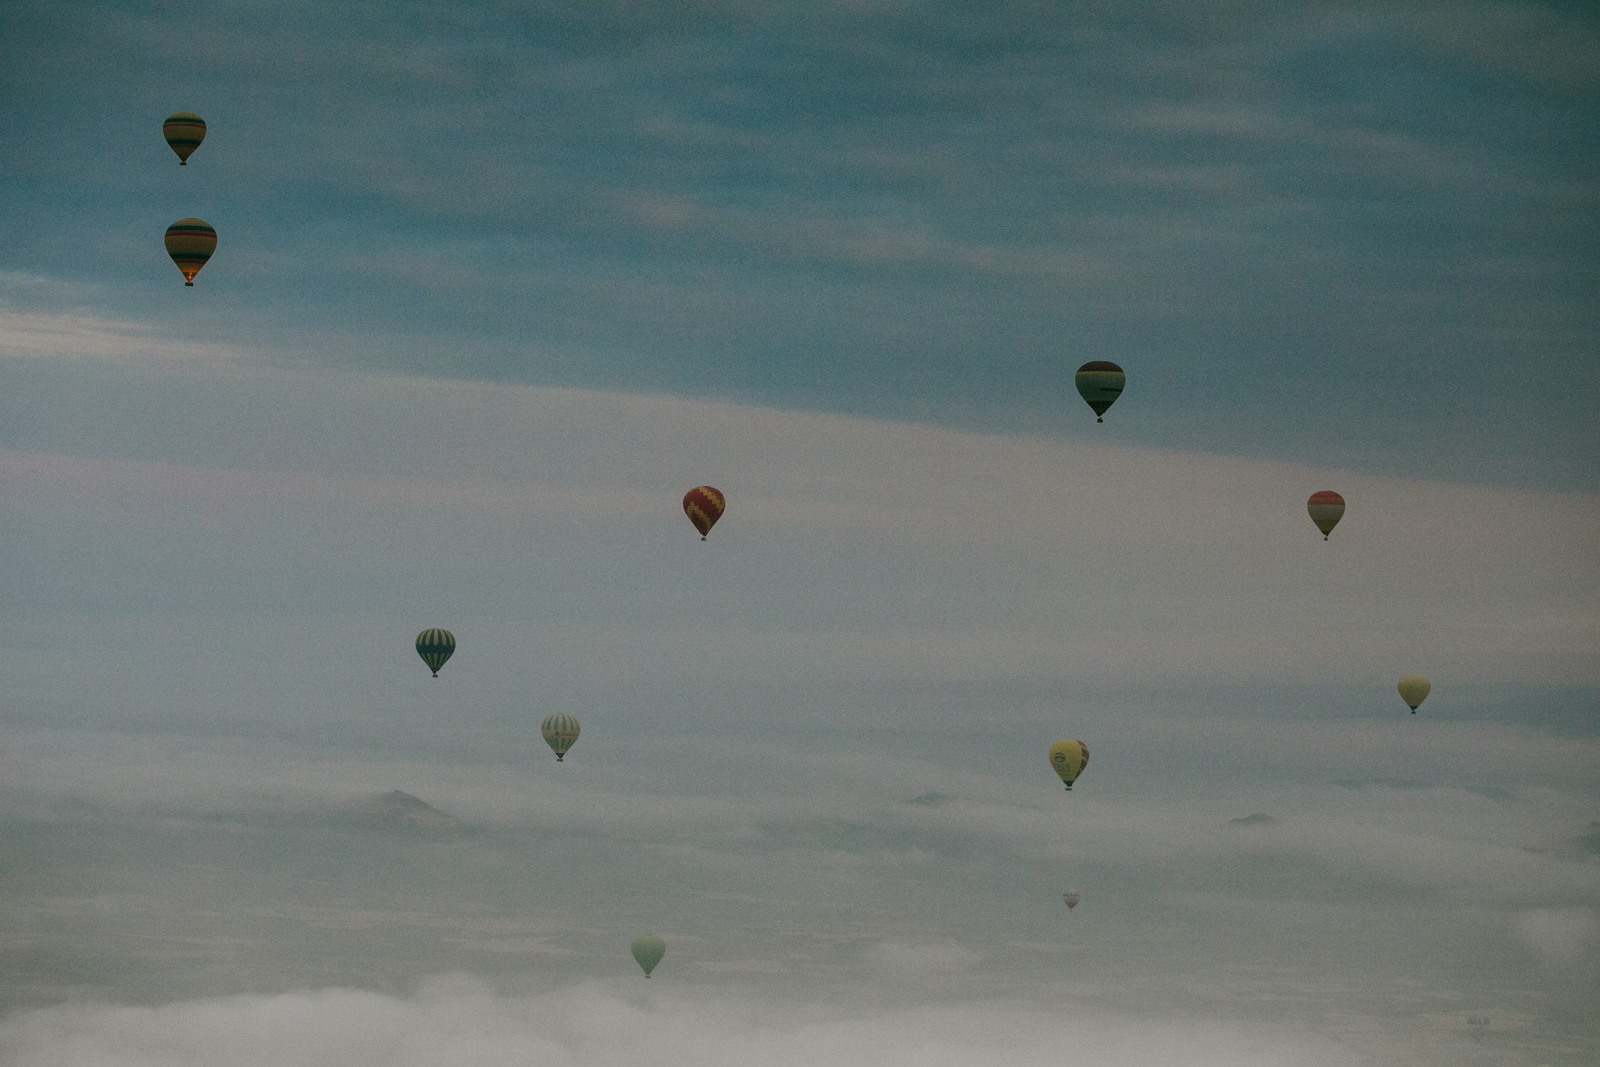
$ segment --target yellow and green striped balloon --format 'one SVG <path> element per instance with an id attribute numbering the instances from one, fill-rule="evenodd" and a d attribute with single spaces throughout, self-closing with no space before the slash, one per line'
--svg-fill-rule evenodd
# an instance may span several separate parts
<path id="1" fill-rule="evenodd" d="M 439 670 L 451 656 L 455 650 L 456 640 L 452 632 L 439 628 L 431 628 L 421 632 L 416 639 L 416 651 L 437 678 Z"/>
<path id="2" fill-rule="evenodd" d="M 206 124 L 200 116 L 186 112 L 179 112 L 168 116 L 163 124 L 163 134 L 166 141 L 180 160 L 180 165 L 186 165 L 188 157 L 199 147 L 206 135 Z"/>
<path id="3" fill-rule="evenodd" d="M 1076 739 L 1062 739 L 1050 746 L 1049 755 L 1051 765 L 1063 782 L 1067 791 L 1072 789 L 1073 783 L 1087 765 L 1089 755 L 1086 745 Z"/>
<path id="4" fill-rule="evenodd" d="M 1103 423 L 1103 414 L 1123 392 L 1125 384 L 1125 372 L 1116 364 L 1109 361 L 1098 360 L 1086 363 L 1079 368 L 1075 375 L 1075 384 L 1080 394 L 1097 416 L 1097 422 Z"/>
<path id="5" fill-rule="evenodd" d="M 562 761 L 566 752 L 575 744 L 580 732 L 580 726 L 575 717 L 564 713 L 557 713 L 546 717 L 541 724 L 541 735 L 557 756 L 558 762 Z"/>
<path id="6" fill-rule="evenodd" d="M 215 250 L 217 243 L 216 231 L 208 223 L 196 218 L 185 218 L 174 223 L 166 230 L 164 247 L 185 278 L 186 286 L 192 286 L 194 278 L 205 265 Z"/>

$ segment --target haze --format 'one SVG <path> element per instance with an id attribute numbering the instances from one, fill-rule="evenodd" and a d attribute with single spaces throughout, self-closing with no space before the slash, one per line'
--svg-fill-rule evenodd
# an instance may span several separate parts
<path id="1" fill-rule="evenodd" d="M 1591 4 L 1238 4 L 109 4 L 9 3 L 0 36 L 5 241 L 0 242 L 0 663 L 0 1061 L 21 1065 L 673 1064 L 1581 1065 L 1600 1051 L 1600 552 L 1597 548 L 1600 20 Z M 161 247 L 166 225 L 193 215 L 216 227 L 219 249 L 189 289 Z M 1100 426 L 1074 391 L 1073 370 L 1095 358 L 1123 365 L 1129 385 Z M 159 132 L 172 111 L 202 114 L 207 139 L 181 169 Z M 724 491 L 729 510 L 703 543 L 679 505 L 701 483 Z M 1068 795 L 1044 758 L 1057 738 L 1082 738 L 1092 761 Z M 537 728 L 554 711 L 578 717 L 582 737 L 559 765 Z M 1315 490 L 1340 491 L 1348 512 L 1326 543 L 1304 511 Z M 436 680 L 411 647 L 433 625 L 460 642 Z M 627 951 L 647 931 L 669 946 L 648 982 Z M 1394 689 L 1411 672 L 1434 687 L 1414 716 Z"/>

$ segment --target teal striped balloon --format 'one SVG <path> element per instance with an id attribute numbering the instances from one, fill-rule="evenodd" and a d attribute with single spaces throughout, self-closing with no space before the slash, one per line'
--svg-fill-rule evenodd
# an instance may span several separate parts
<path id="1" fill-rule="evenodd" d="M 456 646 L 456 639 L 451 632 L 437 627 L 421 631 L 416 640 L 416 651 L 425 663 L 433 672 L 434 677 L 438 677 L 438 671 L 452 655 Z"/>
<path id="2" fill-rule="evenodd" d="M 566 753 L 578 739 L 580 729 L 579 724 L 575 717 L 564 713 L 557 713 L 546 717 L 541 724 L 541 735 L 557 756 L 558 762 L 562 761 Z"/>

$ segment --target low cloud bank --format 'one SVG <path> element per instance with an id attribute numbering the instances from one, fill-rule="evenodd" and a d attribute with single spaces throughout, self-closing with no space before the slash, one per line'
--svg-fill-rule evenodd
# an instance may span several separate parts
<path id="1" fill-rule="evenodd" d="M 454 976 L 428 981 L 411 998 L 338 988 L 187 1001 L 147 1008 L 74 1004 L 22 1012 L 0 1022 L 0 1058 L 14 1067 L 186 1067 L 224 1063 L 237 1067 L 265 1067 L 289 1063 L 310 1067 L 431 1067 L 438 1065 L 538 1064 L 633 1067 L 643 1061 L 668 1067 L 753 1067 L 812 1064 L 925 1067 L 1092 1062 L 1102 1067 L 1245 1067 L 1288 1064 L 1333 1067 L 1361 1062 L 1356 1052 L 1329 1038 L 1256 1025 L 1144 1019 L 995 1003 L 946 1004 L 876 1014 L 844 1014 L 829 1005 L 760 1003 L 679 991 L 587 985 L 529 997 L 504 997 L 470 977 Z"/>

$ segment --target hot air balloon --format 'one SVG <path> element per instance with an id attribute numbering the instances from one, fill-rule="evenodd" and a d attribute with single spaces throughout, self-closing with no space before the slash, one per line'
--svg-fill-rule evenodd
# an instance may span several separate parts
<path id="1" fill-rule="evenodd" d="M 1086 766 L 1089 758 L 1088 749 L 1083 743 L 1074 739 L 1062 739 L 1051 746 L 1049 752 L 1050 762 L 1052 767 L 1064 783 L 1066 790 L 1070 791 L 1074 782 Z"/>
<path id="2" fill-rule="evenodd" d="M 1125 372 L 1116 364 L 1108 361 L 1099 360 L 1086 363 L 1079 368 L 1075 375 L 1075 383 L 1080 394 L 1097 416 L 1097 422 L 1103 423 L 1103 414 L 1123 392 L 1125 384 Z"/>
<path id="3" fill-rule="evenodd" d="M 451 632 L 437 627 L 421 631 L 416 640 L 416 651 L 433 673 L 433 677 L 438 677 L 438 671 L 452 655 L 456 646 L 456 640 Z"/>
<path id="4" fill-rule="evenodd" d="M 705 541 L 709 531 L 722 515 L 726 505 L 725 497 L 720 491 L 710 486 L 699 486 L 687 492 L 682 502 L 684 510 Z"/>
<path id="5" fill-rule="evenodd" d="M 1416 674 L 1403 676 L 1399 681 L 1397 688 L 1399 693 L 1413 714 L 1430 693 L 1432 685 L 1426 677 Z"/>
<path id="6" fill-rule="evenodd" d="M 163 134 L 166 141 L 180 159 L 180 165 L 186 165 L 187 158 L 199 147 L 206 135 L 206 124 L 200 116 L 186 112 L 178 112 L 167 117 L 163 124 Z"/>
<path id="7" fill-rule="evenodd" d="M 1078 893 L 1073 891 L 1068 891 L 1063 894 L 1064 901 L 1070 912 L 1080 901 L 1082 896 Z"/>
<path id="8" fill-rule="evenodd" d="M 655 935 L 647 934 L 635 938 L 630 946 L 632 954 L 649 979 L 653 970 L 660 962 L 666 950 L 665 942 Z"/>
<path id="9" fill-rule="evenodd" d="M 1490 1021 L 1487 1016 L 1479 1015 L 1468 1015 L 1467 1020 L 1470 1030 L 1470 1035 L 1475 1042 L 1480 1041 L 1484 1033 L 1490 1027 Z"/>
<path id="10" fill-rule="evenodd" d="M 217 243 L 216 232 L 210 225 L 197 218 L 186 218 L 173 223 L 167 230 L 165 236 L 165 246 L 169 255 L 185 277 L 187 286 L 192 286 L 194 278 L 207 262 L 215 250 Z"/>
<path id="11" fill-rule="evenodd" d="M 1312 494 L 1307 501 L 1307 510 L 1313 522 L 1324 535 L 1325 540 L 1340 520 L 1345 510 L 1345 502 L 1341 495 L 1335 492 L 1324 490 Z"/>
<path id="12" fill-rule="evenodd" d="M 545 718 L 540 727 L 543 738 L 555 753 L 559 762 L 563 761 L 565 754 L 577 740 L 580 732 L 579 722 L 573 716 L 558 712 Z"/>

